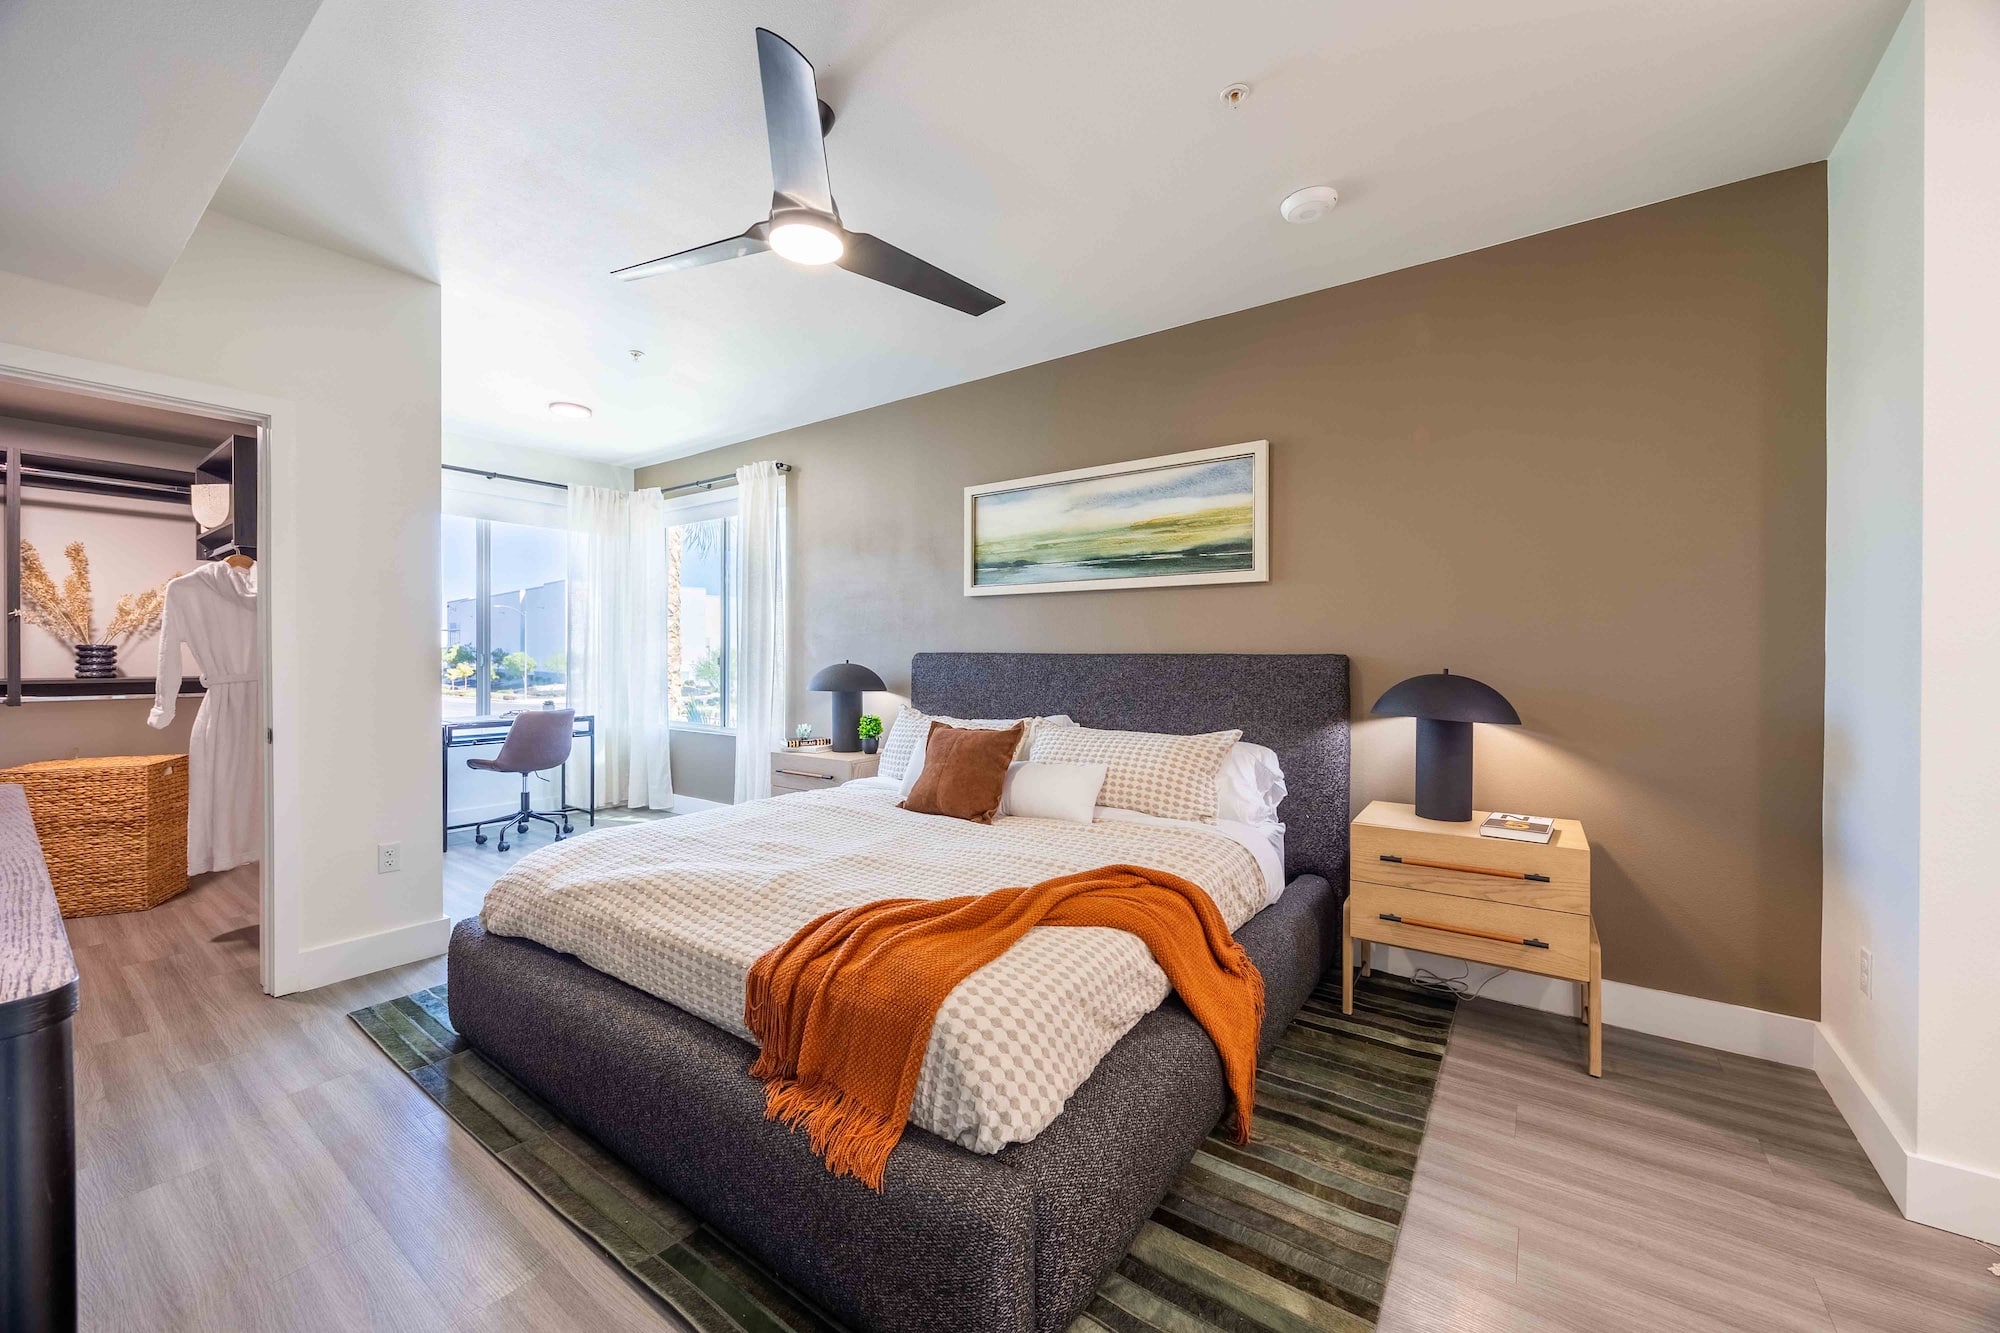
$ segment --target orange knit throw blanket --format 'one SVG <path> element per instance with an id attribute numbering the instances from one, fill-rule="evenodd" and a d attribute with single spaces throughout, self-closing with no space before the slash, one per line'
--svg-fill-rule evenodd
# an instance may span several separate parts
<path id="1" fill-rule="evenodd" d="M 1118 864 L 1053 879 L 1040 884 L 942 900 L 890 899 L 825 914 L 755 962 L 746 985 L 745 1023 L 762 1045 L 751 1072 L 767 1082 L 767 1117 L 807 1131 L 812 1148 L 836 1175 L 852 1175 L 879 1193 L 889 1155 L 904 1131 L 937 1011 L 953 989 L 1037 925 L 1096 926 L 1126 930 L 1140 937 L 1220 1053 L 1233 1105 L 1237 1142 L 1248 1141 L 1264 1002 L 1262 978 L 1203 889 L 1173 874 Z"/>

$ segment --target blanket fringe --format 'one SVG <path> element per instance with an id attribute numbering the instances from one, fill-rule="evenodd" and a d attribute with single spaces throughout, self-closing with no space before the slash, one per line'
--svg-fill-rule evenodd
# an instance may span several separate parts
<path id="1" fill-rule="evenodd" d="M 780 1080 L 767 1086 L 766 1119 L 779 1121 L 792 1129 L 805 1129 L 812 1151 L 821 1157 L 830 1173 L 853 1177 L 876 1193 L 882 1192 L 887 1160 L 903 1133 L 904 1122 L 890 1119 L 839 1090 L 827 1087 L 809 1087 L 795 1080 Z"/>

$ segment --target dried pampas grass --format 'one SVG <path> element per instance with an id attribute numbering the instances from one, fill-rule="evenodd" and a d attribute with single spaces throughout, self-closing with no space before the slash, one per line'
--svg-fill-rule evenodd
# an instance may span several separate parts
<path id="1" fill-rule="evenodd" d="M 31 542 L 21 542 L 21 585 L 23 617 L 27 623 L 43 628 L 68 647 L 142 638 L 159 630 L 164 608 L 165 584 L 140 593 L 121 596 L 101 639 L 97 633 L 87 551 L 82 541 L 71 542 L 63 550 L 70 570 L 59 587 Z"/>

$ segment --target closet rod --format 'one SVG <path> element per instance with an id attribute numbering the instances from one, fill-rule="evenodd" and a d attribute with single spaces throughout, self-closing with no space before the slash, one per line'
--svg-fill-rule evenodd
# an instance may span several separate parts
<path id="1" fill-rule="evenodd" d="M 733 473 L 718 476 L 661 488 L 663 494 L 669 494 L 677 491 L 693 489 L 708 489 L 720 484 L 736 482 L 736 477 Z M 779 473 L 788 473 L 793 470 L 791 464 L 780 462 L 774 465 Z"/>
<path id="2" fill-rule="evenodd" d="M 28 469 L 87 477 L 113 479 L 124 482 L 171 486 L 185 488 L 199 480 L 194 472 L 78 456 L 22 452 L 22 465 Z"/>
<path id="3" fill-rule="evenodd" d="M 187 486 L 133 482 L 47 473 L 35 468 L 27 468 L 20 473 L 20 486 L 75 491 L 96 495 L 183 504 L 189 503 L 190 493 Z"/>
<path id="4" fill-rule="evenodd" d="M 443 470 L 450 470 L 482 477 L 489 480 L 504 480 L 556 489 L 568 490 L 567 484 L 534 478 L 502 473 L 485 469 L 449 464 L 441 464 Z"/>

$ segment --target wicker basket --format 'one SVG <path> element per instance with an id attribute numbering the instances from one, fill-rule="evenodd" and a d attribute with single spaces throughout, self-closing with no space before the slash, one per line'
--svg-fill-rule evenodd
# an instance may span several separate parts
<path id="1" fill-rule="evenodd" d="M 143 910 L 157 905 L 187 888 L 188 758 L 180 754 L 46 761 L 0 770 L 0 783 L 22 785 L 63 917 L 70 917 Z"/>

